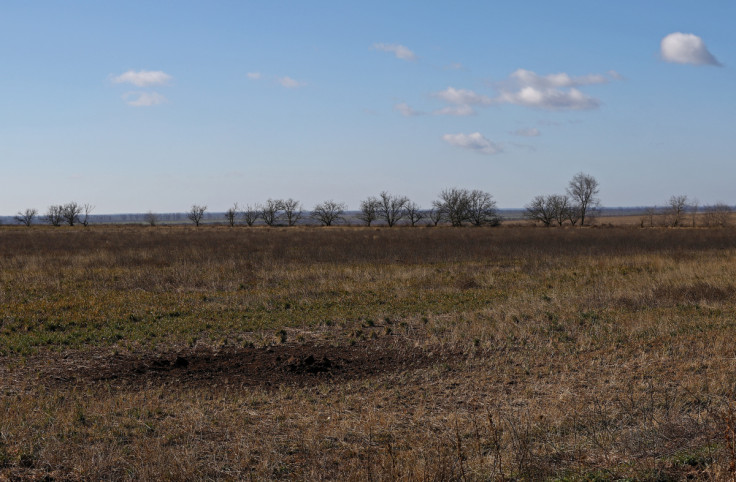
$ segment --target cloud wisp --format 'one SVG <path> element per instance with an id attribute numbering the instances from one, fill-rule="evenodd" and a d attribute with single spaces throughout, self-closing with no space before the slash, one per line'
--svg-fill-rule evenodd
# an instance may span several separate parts
<path id="1" fill-rule="evenodd" d="M 523 137 L 537 137 L 541 135 L 541 131 L 536 128 L 521 128 L 509 133 L 512 135 Z"/>
<path id="2" fill-rule="evenodd" d="M 468 134 L 461 133 L 455 134 L 446 134 L 442 136 L 442 139 L 449 144 L 453 146 L 471 150 L 480 154 L 491 155 L 502 152 L 502 148 L 498 145 L 488 139 L 478 132 Z"/>
<path id="3" fill-rule="evenodd" d="M 425 115 L 425 113 L 414 109 L 406 103 L 399 103 L 394 105 L 394 110 L 398 112 L 405 117 L 413 117 Z"/>
<path id="4" fill-rule="evenodd" d="M 399 59 L 409 61 L 415 61 L 417 58 L 414 52 L 405 46 L 398 44 L 374 43 L 372 47 L 376 50 L 392 53 Z"/>
<path id="5" fill-rule="evenodd" d="M 305 85 L 305 83 L 294 79 L 288 76 L 282 76 L 284 77 L 279 77 L 275 80 L 282 86 L 291 89 L 301 87 Z"/>
<path id="6" fill-rule="evenodd" d="M 166 97 L 156 92 L 129 92 L 123 95 L 123 98 L 128 105 L 136 107 L 147 107 L 162 104 L 168 101 Z"/>
<path id="7" fill-rule="evenodd" d="M 668 62 L 675 63 L 697 65 L 706 65 L 721 66 L 721 64 L 707 48 L 704 41 L 699 36 L 689 33 L 675 32 L 666 36 L 661 40 L 660 49 L 662 59 Z"/>
<path id="8" fill-rule="evenodd" d="M 262 78 L 262 74 L 259 72 L 250 72 L 246 74 L 247 77 L 252 80 L 258 80 Z"/>
<path id="9" fill-rule="evenodd" d="M 162 71 L 150 71 L 142 70 L 138 71 L 130 70 L 120 75 L 111 78 L 113 83 L 128 83 L 138 87 L 147 87 L 159 85 L 166 85 L 171 81 L 172 77 L 168 74 Z"/>

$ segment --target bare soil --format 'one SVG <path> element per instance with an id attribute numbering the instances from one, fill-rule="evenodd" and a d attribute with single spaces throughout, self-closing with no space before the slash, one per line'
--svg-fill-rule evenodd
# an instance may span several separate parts
<path id="1" fill-rule="evenodd" d="M 152 385 L 239 387 L 278 387 L 283 385 L 306 386 L 328 383 L 335 383 L 420 368 L 458 356 L 447 352 L 439 354 L 385 340 L 370 341 L 340 346 L 313 344 L 285 344 L 266 347 L 227 348 L 219 350 L 205 348 L 155 353 L 126 354 L 73 352 L 53 358 L 45 357 L 44 366 L 34 370 L 49 386 L 102 384 L 122 387 Z"/>

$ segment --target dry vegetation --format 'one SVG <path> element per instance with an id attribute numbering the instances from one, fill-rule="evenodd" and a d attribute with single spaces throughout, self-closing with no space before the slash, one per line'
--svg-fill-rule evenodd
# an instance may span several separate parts
<path id="1" fill-rule="evenodd" d="M 38 227 L 0 229 L 0 478 L 179 480 L 206 478 L 247 479 L 506 480 L 510 479 L 603 480 L 629 478 L 640 480 L 731 479 L 736 468 L 734 391 L 736 384 L 736 233 L 734 229 L 538 228 L 361 228 L 91 227 L 87 229 Z"/>

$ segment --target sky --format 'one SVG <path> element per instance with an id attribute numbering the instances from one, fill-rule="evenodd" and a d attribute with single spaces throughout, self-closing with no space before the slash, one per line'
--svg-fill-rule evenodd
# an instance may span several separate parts
<path id="1" fill-rule="evenodd" d="M 575 173 L 585 172 L 598 179 L 603 206 L 664 205 L 671 195 L 685 194 L 703 204 L 720 201 L 736 205 L 736 1 L 476 1 L 433 2 L 371 1 L 85 1 L 3 0 L 0 4 L 0 215 L 72 201 L 94 204 L 96 213 L 184 212 L 193 204 L 207 205 L 210 211 L 223 211 L 237 201 L 241 206 L 276 198 L 298 198 L 306 209 L 330 198 L 357 210 L 360 200 L 384 190 L 406 196 L 427 208 L 443 188 L 454 187 L 488 190 L 501 208 L 521 208 L 536 195 L 562 193 Z"/>

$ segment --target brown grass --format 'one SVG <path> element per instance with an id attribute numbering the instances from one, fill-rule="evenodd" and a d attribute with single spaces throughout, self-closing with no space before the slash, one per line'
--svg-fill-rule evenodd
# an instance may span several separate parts
<path id="1" fill-rule="evenodd" d="M 0 229 L 0 477 L 79 479 L 352 479 L 455 480 L 521 479 L 604 480 L 628 477 L 653 480 L 729 479 L 736 470 L 734 399 L 736 367 L 736 231 L 731 229 L 535 228 L 303 228 L 273 229 L 94 227 L 91 229 Z M 172 363 L 176 357 L 189 360 L 187 366 Z"/>

